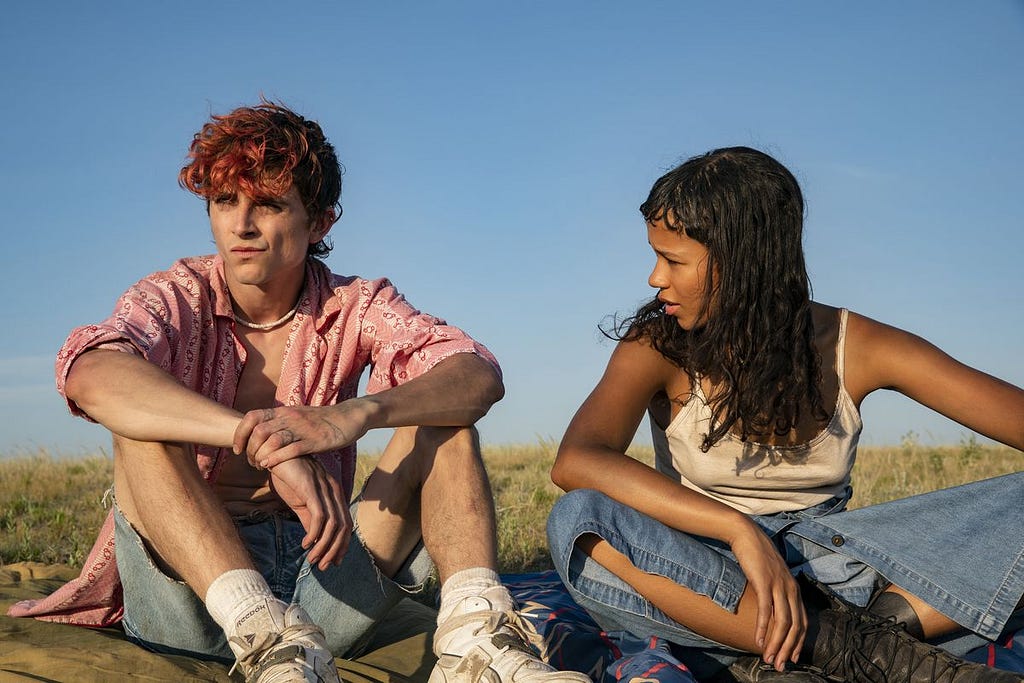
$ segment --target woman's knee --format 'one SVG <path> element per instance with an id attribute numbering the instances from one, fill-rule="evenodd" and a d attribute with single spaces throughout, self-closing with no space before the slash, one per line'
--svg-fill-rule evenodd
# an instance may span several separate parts
<path id="1" fill-rule="evenodd" d="M 576 546 L 581 536 L 588 534 L 601 535 L 594 530 L 608 523 L 600 514 L 610 503 L 615 504 L 611 499 L 598 491 L 587 489 L 577 489 L 567 493 L 556 501 L 548 517 L 547 524 L 548 546 L 557 567 L 567 562 L 570 549 Z"/>

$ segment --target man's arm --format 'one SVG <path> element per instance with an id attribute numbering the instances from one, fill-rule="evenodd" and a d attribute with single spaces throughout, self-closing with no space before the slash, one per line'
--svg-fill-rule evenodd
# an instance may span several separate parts
<path id="1" fill-rule="evenodd" d="M 219 447 L 231 446 L 233 434 L 242 417 L 241 413 L 193 391 L 151 362 L 132 354 L 102 349 L 86 352 L 72 364 L 66 384 L 66 395 L 91 417 L 114 433 L 137 441 L 198 443 Z M 331 562 L 340 562 L 347 546 L 352 527 L 342 486 L 313 459 L 301 463 L 297 461 L 271 472 L 271 484 L 275 491 L 298 515 L 307 533 L 302 542 L 303 547 L 310 550 L 310 561 L 325 569 Z"/>
<path id="2" fill-rule="evenodd" d="M 241 413 L 191 390 L 165 371 L 143 358 L 132 354 L 99 348 L 85 352 L 72 365 L 65 387 L 66 396 L 92 418 L 116 434 L 138 441 L 194 443 L 220 447 L 231 446 L 233 433 L 241 418 Z"/>
<path id="3" fill-rule="evenodd" d="M 442 361 L 421 376 L 387 390 L 324 407 L 284 407 L 252 411 L 245 415 L 235 432 L 233 447 L 236 453 L 245 452 L 252 463 L 261 467 L 272 467 L 293 457 L 340 448 L 354 442 L 372 428 L 415 426 L 470 426 L 485 415 L 492 405 L 504 396 L 504 388 L 498 373 L 487 360 L 473 353 L 458 353 Z"/>

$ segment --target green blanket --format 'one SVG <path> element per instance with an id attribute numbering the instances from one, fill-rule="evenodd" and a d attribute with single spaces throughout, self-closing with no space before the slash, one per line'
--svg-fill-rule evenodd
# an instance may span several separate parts
<path id="1" fill-rule="evenodd" d="M 239 673 L 229 678 L 227 666 L 184 657 L 154 654 L 128 642 L 120 628 L 93 629 L 4 616 L 7 609 L 16 600 L 43 597 L 79 573 L 72 568 L 31 563 L 18 563 L 0 567 L 0 679 L 3 683 L 51 681 L 82 683 L 103 683 L 126 680 L 161 682 L 241 681 Z M 435 662 L 430 648 L 436 613 L 428 607 L 405 599 L 392 612 L 376 633 L 368 653 L 354 661 L 336 660 L 342 680 L 354 683 L 425 683 Z"/>

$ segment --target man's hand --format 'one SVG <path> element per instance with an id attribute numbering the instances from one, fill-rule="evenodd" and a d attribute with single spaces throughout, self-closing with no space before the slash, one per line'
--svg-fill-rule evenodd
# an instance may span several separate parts
<path id="1" fill-rule="evenodd" d="M 758 609 L 756 623 L 755 642 L 762 647 L 762 657 L 765 662 L 774 665 L 777 670 L 783 671 L 787 661 L 796 662 L 802 648 L 807 626 L 807 619 L 799 588 L 783 559 L 771 541 L 760 529 L 756 527 L 731 544 L 731 548 L 756 597 Z"/>
<path id="2" fill-rule="evenodd" d="M 369 430 L 370 404 L 357 398 L 333 406 L 319 407 L 284 407 L 260 409 L 248 412 L 236 428 L 233 440 L 233 449 L 236 454 L 245 453 L 252 467 L 269 469 L 296 457 L 338 449 L 354 442 Z"/>
<path id="3" fill-rule="evenodd" d="M 296 513 L 306 532 L 301 544 L 308 551 L 308 561 L 323 571 L 333 563 L 340 564 L 348 546 L 353 525 L 341 484 L 326 472 L 322 465 L 313 457 L 302 457 L 283 462 L 270 471 L 270 484 L 275 493 Z"/>

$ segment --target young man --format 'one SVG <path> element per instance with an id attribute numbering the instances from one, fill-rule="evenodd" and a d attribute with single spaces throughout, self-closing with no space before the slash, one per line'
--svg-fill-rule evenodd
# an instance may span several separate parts
<path id="1" fill-rule="evenodd" d="M 196 135 L 178 182 L 206 200 L 217 255 L 183 259 L 129 288 L 108 320 L 74 330 L 57 358 L 57 381 L 73 412 L 98 422 L 113 432 L 116 504 L 80 577 L 43 601 L 15 605 L 11 614 L 98 626 L 122 621 L 128 637 L 154 651 L 233 659 L 249 681 L 338 681 L 332 656 L 357 656 L 379 621 L 401 597 L 421 588 L 434 562 L 442 584 L 432 683 L 588 681 L 582 674 L 558 672 L 534 658 L 515 627 L 514 602 L 497 578 L 493 504 L 473 426 L 504 393 L 494 356 L 460 330 L 412 308 L 388 281 L 334 275 L 320 259 L 331 249 L 323 240 L 340 214 L 341 170 L 334 151 L 318 125 L 277 104 L 265 103 L 212 118 Z M 397 428 L 377 467 L 351 507 L 356 441 L 372 428 Z M 356 397 L 360 374 L 371 366 L 367 396 Z"/>

